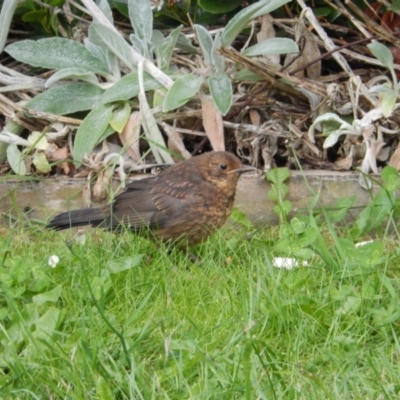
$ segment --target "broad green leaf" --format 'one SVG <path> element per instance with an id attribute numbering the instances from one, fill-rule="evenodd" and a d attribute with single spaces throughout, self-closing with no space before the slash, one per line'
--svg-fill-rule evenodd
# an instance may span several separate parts
<path id="1" fill-rule="evenodd" d="M 225 71 L 225 57 L 220 54 L 218 54 L 218 51 L 221 47 L 221 37 L 220 32 L 217 32 L 214 38 L 214 40 L 211 52 L 212 64 L 214 68 L 217 75 L 222 75 Z"/>
<path id="2" fill-rule="evenodd" d="M 36 151 L 33 156 L 32 162 L 38 171 L 39 171 L 46 174 L 50 172 L 51 171 L 51 167 L 44 153 Z"/>
<path id="3" fill-rule="evenodd" d="M 290 225 L 295 233 L 298 235 L 304 232 L 306 225 L 305 221 L 302 220 L 296 217 L 293 217 L 290 222 Z"/>
<path id="4" fill-rule="evenodd" d="M 113 30 L 106 26 L 94 20 L 89 27 L 89 35 L 91 42 L 97 45 L 110 50 L 114 54 L 128 66 L 131 70 L 135 70 L 136 66 L 136 63 L 132 55 L 132 50 L 128 43 L 124 40 L 122 36 Z"/>
<path id="5" fill-rule="evenodd" d="M 208 30 L 201 25 L 195 24 L 197 25 L 194 25 L 196 30 L 197 36 L 200 46 L 201 47 L 204 60 L 206 66 L 211 67 L 212 63 L 212 54 L 213 40 Z"/>
<path id="6" fill-rule="evenodd" d="M 145 42 L 135 34 L 131 34 L 129 37 L 133 47 L 137 52 L 146 58 L 150 58 L 149 57 L 147 46 L 147 43 Z"/>
<path id="7" fill-rule="evenodd" d="M 100 375 L 98 375 L 95 379 L 95 381 L 96 399 L 101 400 L 111 400 L 115 398 L 113 392 L 110 387 L 108 382 Z"/>
<path id="8" fill-rule="evenodd" d="M 390 69 L 394 68 L 393 60 L 393 56 L 388 47 L 376 41 L 372 41 L 371 43 L 367 45 L 367 46 L 373 55 L 385 66 Z"/>
<path id="9" fill-rule="evenodd" d="M 291 0 L 262 0 L 247 7 L 235 15 L 228 23 L 223 32 L 221 39 L 221 43 L 224 48 L 230 46 L 239 33 L 246 27 L 251 20 L 259 16 L 269 13 L 290 1 Z"/>
<path id="10" fill-rule="evenodd" d="M 389 10 L 396 11 L 400 11 L 400 0 L 396 0 L 386 9 Z"/>
<path id="11" fill-rule="evenodd" d="M 75 138 L 73 155 L 74 161 L 78 164 L 82 163 L 82 158 L 85 153 L 89 155 L 99 141 L 99 139 L 108 126 L 112 115 L 113 105 L 101 105 L 92 110 L 83 121 L 78 130 Z"/>
<path id="12" fill-rule="evenodd" d="M 51 88 L 36 96 L 26 104 L 26 107 L 41 111 L 47 112 L 59 115 L 63 115 L 86 110 L 92 109 L 100 97 L 104 92 L 104 90 L 96 86 L 86 83 L 70 83 L 65 85 Z"/>
<path id="13" fill-rule="evenodd" d="M 78 79 L 96 85 L 100 84 L 95 74 L 83 68 L 66 68 L 58 71 L 49 78 L 46 82 L 45 87 L 47 88 L 56 82 L 60 80 L 68 78 L 69 79 Z"/>
<path id="14" fill-rule="evenodd" d="M 0 54 L 2 53 L 7 37 L 11 23 L 13 20 L 15 10 L 19 4 L 19 0 L 4 0 L 0 9 L 1 10 L 0 15 Z"/>
<path id="15" fill-rule="evenodd" d="M 72 68 L 76 67 L 81 68 L 97 73 L 102 73 L 107 72 L 101 61 L 93 56 L 84 46 L 76 41 L 55 37 L 42 39 L 36 41 L 32 40 L 25 40 L 16 42 L 6 47 L 5 51 L 18 61 L 26 63 L 36 67 L 40 67 L 50 69 L 55 69 Z"/>
<path id="16" fill-rule="evenodd" d="M 127 122 L 129 118 L 131 112 L 131 108 L 129 104 L 129 103 L 126 102 L 117 108 L 113 111 L 110 121 L 110 124 L 113 129 L 119 133 L 121 133 Z"/>
<path id="17" fill-rule="evenodd" d="M 299 51 L 297 44 L 291 39 L 285 38 L 270 38 L 263 41 L 244 50 L 242 54 L 246 56 L 255 56 L 277 54 L 283 54 L 297 52 Z"/>
<path id="18" fill-rule="evenodd" d="M 269 181 L 275 184 L 281 184 L 285 181 L 290 177 L 290 172 L 288 168 L 275 168 L 267 172 L 266 177 Z"/>
<path id="19" fill-rule="evenodd" d="M 157 56 L 158 66 L 161 70 L 168 70 L 171 58 L 178 38 L 182 29 L 182 25 L 176 28 L 164 39 L 162 41 L 158 47 L 156 47 L 156 52 Z"/>
<path id="20" fill-rule="evenodd" d="M 109 2 L 106 0 L 97 0 L 96 3 L 100 9 L 106 17 L 112 24 L 113 22 L 113 20 L 112 11 L 110 7 Z"/>
<path id="21" fill-rule="evenodd" d="M 137 254 L 132 257 L 124 257 L 112 260 L 107 264 L 107 268 L 111 273 L 116 274 L 129 269 L 139 266 L 144 256 L 143 254 Z"/>
<path id="22" fill-rule="evenodd" d="M 183 105 L 196 95 L 200 88 L 204 80 L 202 76 L 191 73 L 177 78 L 168 92 L 164 101 L 163 107 L 163 111 L 166 112 L 177 108 Z"/>
<path id="23" fill-rule="evenodd" d="M 229 218 L 233 221 L 243 226 L 249 230 L 255 229 L 253 225 L 244 212 L 235 207 L 234 207 L 231 214 Z"/>
<path id="24" fill-rule="evenodd" d="M 89 37 L 84 38 L 84 45 L 87 50 L 96 58 L 100 60 L 105 69 L 106 68 L 108 67 L 107 56 L 106 58 L 107 49 L 103 49 L 103 48 L 93 43 L 90 39 L 90 31 L 89 33 Z M 108 72 L 112 72 L 109 69 Z"/>
<path id="25" fill-rule="evenodd" d="M 300 258 L 303 260 L 308 260 L 312 259 L 315 254 L 311 249 L 307 248 L 303 248 L 299 249 L 293 249 L 292 253 L 294 257 L 299 258 Z"/>
<path id="26" fill-rule="evenodd" d="M 5 126 L 3 127 L 3 131 L 11 132 L 12 133 L 18 136 L 20 136 L 22 132 L 23 132 L 25 128 L 17 123 L 9 119 Z M 7 156 L 7 148 L 9 144 L 4 142 L 0 142 L 0 163 L 3 163 Z"/>
<path id="27" fill-rule="evenodd" d="M 133 28 L 134 28 L 135 34 L 145 43 L 150 43 L 151 41 L 153 26 L 153 16 L 150 1 L 136 0 L 128 0 L 129 17 Z"/>
<path id="28" fill-rule="evenodd" d="M 32 297 L 32 299 L 33 303 L 37 305 L 41 305 L 45 303 L 46 302 L 52 302 L 52 303 L 56 302 L 59 298 L 61 294 L 62 287 L 63 286 L 59 285 L 53 289 L 47 292 L 36 295 Z"/>
<path id="29" fill-rule="evenodd" d="M 214 102 L 216 106 L 222 115 L 226 115 L 230 108 L 232 104 L 233 99 L 232 88 L 231 82 L 227 75 L 223 74 L 217 78 L 212 77 L 208 79 L 211 94 Z"/>
<path id="30" fill-rule="evenodd" d="M 215 14 L 223 14 L 232 11 L 238 7 L 242 2 L 241 0 L 217 0 L 219 1 L 211 0 L 199 0 L 199 6 L 204 10 L 210 13 Z"/>
<path id="31" fill-rule="evenodd" d="M 131 73 L 126 75 L 122 78 L 110 88 L 106 90 L 102 96 L 98 100 L 98 105 L 105 104 L 117 101 L 126 101 L 131 99 L 137 96 L 139 92 L 139 88 L 138 75 L 135 71 Z M 154 90 L 160 88 L 162 85 L 152 77 L 148 74 L 144 73 L 144 91 Z"/>
<path id="32" fill-rule="evenodd" d="M 381 176 L 382 180 L 384 184 L 384 188 L 389 191 L 392 192 L 396 190 L 400 187 L 399 173 L 397 169 L 391 166 L 385 166 L 382 171 Z"/>
<path id="33" fill-rule="evenodd" d="M 146 97 L 144 93 L 139 93 L 140 109 L 142 117 L 141 122 L 144 131 L 149 143 L 151 150 L 153 154 L 156 159 L 157 163 L 162 163 L 173 164 L 174 162 L 171 155 L 168 151 L 163 137 L 158 127 L 157 122 L 147 102 Z"/>
<path id="34" fill-rule="evenodd" d="M 176 44 L 176 48 L 177 47 L 189 53 L 190 54 L 199 54 L 200 52 L 198 48 L 194 46 L 193 45 L 190 39 L 189 39 L 182 33 L 180 33 L 177 40 Z"/>
<path id="35" fill-rule="evenodd" d="M 16 145 L 12 144 L 10 144 L 7 148 L 7 159 L 14 173 L 18 175 L 26 175 L 26 169 L 22 155 L 20 151 Z"/>
<path id="36" fill-rule="evenodd" d="M 36 329 L 32 334 L 35 338 L 40 338 L 48 342 L 50 337 L 51 337 L 61 321 L 61 312 L 57 307 L 51 306 L 46 312 L 46 313 L 39 318 L 35 323 Z"/>
<path id="37" fill-rule="evenodd" d="M 37 131 L 33 131 L 28 137 L 27 140 L 35 149 L 42 150 L 46 150 L 48 146 L 49 145 L 45 135 L 42 133 Z"/>
<path id="38" fill-rule="evenodd" d="M 264 81 L 264 78 L 261 76 L 247 69 L 242 69 L 235 74 L 233 79 L 235 82 L 240 81 L 246 81 L 251 82 Z"/>

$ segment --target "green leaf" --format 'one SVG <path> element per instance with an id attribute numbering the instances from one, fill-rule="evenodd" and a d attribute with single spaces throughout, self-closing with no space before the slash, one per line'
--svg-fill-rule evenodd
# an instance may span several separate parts
<path id="1" fill-rule="evenodd" d="M 290 172 L 288 168 L 275 168 L 267 172 L 266 176 L 267 180 L 275 184 L 281 184 L 287 180 L 290 176 Z"/>
<path id="2" fill-rule="evenodd" d="M 129 37 L 133 47 L 138 53 L 142 55 L 146 58 L 149 58 L 149 55 L 147 43 L 145 42 L 135 34 L 131 34 Z"/>
<path id="3" fill-rule="evenodd" d="M 233 221 L 241 225 L 247 229 L 249 230 L 253 230 L 254 229 L 253 225 L 244 212 L 235 207 L 234 207 L 231 214 L 229 218 Z"/>
<path id="4" fill-rule="evenodd" d="M 36 67 L 40 67 L 49 69 L 78 68 L 83 68 L 88 71 L 96 73 L 102 73 L 107 72 L 101 61 L 93 56 L 84 46 L 76 41 L 60 38 L 46 38 L 35 41 L 33 40 L 25 40 L 16 42 L 6 47 L 5 51 L 18 61 L 29 64 Z"/>
<path id="5" fill-rule="evenodd" d="M 35 166 L 37 170 L 43 173 L 48 173 L 51 171 L 51 167 L 44 153 L 42 152 L 38 152 L 36 151 L 33 156 L 32 162 Z"/>
<path id="6" fill-rule="evenodd" d="M 304 231 L 306 227 L 306 223 L 300 219 L 296 217 L 293 217 L 290 222 L 290 225 L 295 233 L 298 235 L 304 232 Z"/>
<path id="7" fill-rule="evenodd" d="M 314 252 L 311 249 L 307 248 L 302 248 L 300 249 L 293 249 L 292 254 L 295 257 L 300 258 L 304 260 L 310 260 L 314 256 Z"/>
<path id="8" fill-rule="evenodd" d="M 212 63 L 212 52 L 213 40 L 208 30 L 201 25 L 196 24 L 195 27 L 197 36 L 202 52 L 204 59 L 205 65 L 209 67 L 211 67 Z"/>
<path id="9" fill-rule="evenodd" d="M 177 108 L 183 105 L 196 95 L 200 88 L 204 80 L 202 76 L 191 73 L 177 78 L 168 92 L 164 101 L 163 106 L 163 111 L 166 112 Z"/>
<path id="10" fill-rule="evenodd" d="M 198 5 L 204 10 L 210 13 L 215 14 L 223 14 L 232 11 L 238 7 L 242 2 L 241 0 L 217 0 L 219 1 L 211 0 L 199 0 Z"/>
<path id="11" fill-rule="evenodd" d="M 14 173 L 18 175 L 26 175 L 26 169 L 24 161 L 21 153 L 17 146 L 13 144 L 10 144 L 7 148 L 7 159 Z"/>
<path id="12" fill-rule="evenodd" d="M 59 115 L 63 115 L 86 110 L 92 109 L 104 91 L 104 90 L 96 86 L 86 83 L 70 83 L 65 85 L 51 88 L 40 94 L 35 97 L 26 104 L 26 107 L 41 111 L 47 112 Z"/>
<path id="13" fill-rule="evenodd" d="M 142 117 L 141 119 L 141 123 L 152 152 L 156 159 L 157 163 L 162 163 L 173 164 L 174 162 L 171 155 L 168 150 L 163 137 L 160 131 L 156 120 L 148 104 L 145 94 L 141 92 L 139 93 L 140 109 Z"/>
<path id="14" fill-rule="evenodd" d="M 210 89 L 211 94 L 214 102 L 216 106 L 222 115 L 226 115 L 230 108 L 232 104 L 233 98 L 232 87 L 231 82 L 227 75 L 223 74 L 217 78 L 212 76 L 208 81 Z"/>
<path id="15" fill-rule="evenodd" d="M 61 311 L 52 305 L 46 312 L 46 313 L 39 318 L 35 323 L 36 329 L 32 335 L 36 338 L 40 338 L 46 341 L 49 341 L 49 339 L 54 333 L 54 332 L 61 321 Z"/>
<path id="16" fill-rule="evenodd" d="M 117 101 L 126 101 L 131 99 L 137 96 L 139 92 L 139 88 L 138 75 L 135 71 L 131 73 L 126 75 L 122 78 L 110 88 L 106 90 L 102 96 L 98 100 L 97 105 L 105 104 Z M 144 82 L 144 91 L 154 90 L 163 86 L 148 74 L 145 73 L 143 78 Z"/>
<path id="17" fill-rule="evenodd" d="M 190 54 L 198 54 L 200 53 L 198 48 L 194 46 L 193 45 L 190 39 L 189 39 L 182 33 L 180 33 L 177 40 L 176 44 L 176 48 L 177 47 L 181 49 Z"/>
<path id="18" fill-rule="evenodd" d="M 36 131 L 34 131 L 28 136 L 27 140 L 35 149 L 40 150 L 45 150 L 47 149 L 49 145 L 46 137 L 44 133 Z"/>
<path id="19" fill-rule="evenodd" d="M 243 51 L 242 54 L 246 56 L 255 56 L 277 54 L 282 54 L 298 52 L 299 50 L 297 45 L 292 39 L 284 38 L 271 38 L 262 41 L 255 45 L 251 46 Z"/>
<path id="20" fill-rule="evenodd" d="M 374 56 L 376 58 L 385 66 L 390 69 L 394 69 L 393 56 L 388 47 L 374 40 L 369 44 L 367 46 L 371 52 Z"/>
<path id="21" fill-rule="evenodd" d="M 129 118 L 131 112 L 131 108 L 129 104 L 129 103 L 126 102 L 114 110 L 111 117 L 110 122 L 111 127 L 116 131 L 119 133 L 121 133 L 127 122 Z"/>
<path id="22" fill-rule="evenodd" d="M 128 0 L 129 18 L 137 36 L 145 43 L 150 43 L 151 41 L 153 26 L 153 16 L 150 1 L 136 0 Z"/>
<path id="23" fill-rule="evenodd" d="M 52 303 L 56 302 L 59 298 L 61 294 L 62 285 L 58 285 L 53 289 L 47 292 L 36 295 L 32 297 L 32 299 L 33 303 L 37 305 L 41 305 L 45 303 L 46 302 L 52 302 Z"/>
<path id="24" fill-rule="evenodd" d="M 390 192 L 394 192 L 396 190 L 400 187 L 399 173 L 397 169 L 391 166 L 385 166 L 382 171 L 381 176 L 382 179 L 384 184 L 384 188 Z"/>
<path id="25" fill-rule="evenodd" d="M 121 60 L 132 70 L 136 70 L 136 62 L 133 57 L 132 53 L 132 49 L 129 45 L 123 38 L 123 37 L 112 29 L 94 20 L 89 27 L 89 35 L 91 42 L 112 52 L 117 57 Z"/>
<path id="26" fill-rule="evenodd" d="M 111 8 L 107 0 L 97 0 L 96 3 L 100 9 L 106 17 L 111 23 L 113 23 L 113 19 L 112 12 Z"/>
<path id="27" fill-rule="evenodd" d="M 220 32 L 217 32 L 214 38 L 213 46 L 212 47 L 211 54 L 212 64 L 215 70 L 215 72 L 218 76 L 225 73 L 225 57 L 220 54 L 218 54 L 218 50 L 220 50 L 221 46 L 221 37 Z"/>
<path id="28" fill-rule="evenodd" d="M 135 256 L 131 257 L 124 257 L 110 261 L 107 265 L 107 268 L 111 273 L 116 274 L 130 269 L 136 267 L 140 265 L 144 256 L 143 254 L 136 254 Z"/>
<path id="29" fill-rule="evenodd" d="M 387 10 L 396 11 L 400 11 L 400 0 L 395 0 L 387 9 Z"/>
<path id="30" fill-rule="evenodd" d="M 394 90 L 392 90 L 389 92 L 382 96 L 382 110 L 383 116 L 387 118 L 391 115 L 393 111 L 398 97 L 398 93 Z"/>
<path id="31" fill-rule="evenodd" d="M 45 88 L 47 88 L 56 82 L 60 80 L 68 78 L 71 79 L 78 79 L 96 85 L 100 84 L 95 74 L 83 68 L 66 68 L 58 71 L 49 78 L 46 82 Z"/>
<path id="32" fill-rule="evenodd" d="M 100 375 L 98 375 L 95 380 L 96 398 L 99 400 L 111 400 L 115 398 L 113 392 L 110 387 L 108 382 Z"/>
<path id="33" fill-rule="evenodd" d="M 112 115 L 113 105 L 102 105 L 92 110 L 83 121 L 78 130 L 75 138 L 73 156 L 77 164 L 81 164 L 84 153 L 89 154 L 98 143 L 100 138 L 108 126 Z"/>
<path id="34" fill-rule="evenodd" d="M 239 33 L 246 27 L 251 20 L 259 16 L 269 13 L 290 1 L 291 0 L 261 0 L 247 7 L 235 15 L 228 23 L 223 32 L 221 39 L 222 46 L 226 47 L 230 46 Z"/>
<path id="35" fill-rule="evenodd" d="M 158 67 L 162 70 L 168 70 L 171 58 L 178 38 L 182 29 L 182 25 L 176 28 L 170 33 L 168 37 L 162 40 L 160 44 L 156 47 L 156 51 L 158 63 Z"/>

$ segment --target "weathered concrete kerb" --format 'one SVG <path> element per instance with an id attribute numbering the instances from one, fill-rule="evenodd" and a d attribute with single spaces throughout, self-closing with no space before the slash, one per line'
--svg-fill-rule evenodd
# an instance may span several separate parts
<path id="1" fill-rule="evenodd" d="M 2 216 L 12 215 L 17 216 L 21 213 L 29 211 L 30 218 L 45 219 L 60 212 L 84 207 L 82 191 L 87 184 L 87 180 L 62 177 L 57 178 L 29 179 L 22 179 L 3 177 L 0 181 L 0 212 Z M 319 196 L 318 207 L 324 207 L 334 206 L 336 201 L 341 198 L 355 195 L 357 199 L 355 205 L 360 206 L 367 205 L 371 200 L 371 194 L 359 186 L 358 181 L 359 173 L 319 171 L 314 170 L 304 172 L 292 171 L 291 176 L 286 183 L 289 188 L 287 199 L 292 202 L 294 211 L 307 210 L 317 193 Z M 271 185 L 264 178 L 264 174 L 260 176 L 255 173 L 243 175 L 240 180 L 237 189 L 235 206 L 245 213 L 252 222 L 258 226 L 278 223 L 278 219 L 273 210 L 274 203 L 267 198 Z M 113 188 L 116 189 L 120 183 L 115 181 Z M 374 187 L 372 192 L 376 192 L 378 188 Z"/>

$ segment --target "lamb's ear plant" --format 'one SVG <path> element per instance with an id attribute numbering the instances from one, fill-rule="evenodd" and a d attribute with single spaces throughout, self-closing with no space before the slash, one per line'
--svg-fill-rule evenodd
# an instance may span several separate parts
<path id="1" fill-rule="evenodd" d="M 310 127 L 308 133 L 311 141 L 315 143 L 315 130 L 322 125 L 325 139 L 322 147 L 326 149 L 334 146 L 343 135 L 359 137 L 363 135 L 366 148 L 366 153 L 360 169 L 361 172 L 359 180 L 360 185 L 366 189 L 370 189 L 372 184 L 371 179 L 366 175 L 372 170 L 375 174 L 379 173 L 376 158 L 380 151 L 385 145 L 380 128 L 375 128 L 374 124 L 382 117 L 389 118 L 395 109 L 399 107 L 399 86 L 394 67 L 393 55 L 387 47 L 377 41 L 373 41 L 367 46 L 371 52 L 390 72 L 391 79 L 384 75 L 378 76 L 372 79 L 370 83 L 371 87 L 367 88 L 361 81 L 355 83 L 359 86 L 357 90 L 367 96 L 374 107 L 363 114 L 362 118 L 358 118 L 355 110 L 352 119 L 344 118 L 332 112 L 328 112 L 316 118 Z M 353 104 L 353 109 L 356 110 L 360 106 L 356 100 L 357 104 Z M 397 133 L 397 131 L 393 131 L 385 130 L 386 133 Z M 376 129 L 378 133 L 376 137 L 372 134 Z M 381 84 L 376 84 L 379 82 L 384 82 Z"/>
<path id="2" fill-rule="evenodd" d="M 59 115 L 88 112 L 78 129 L 74 140 L 73 153 L 74 162 L 80 166 L 85 154 L 90 154 L 95 146 L 114 132 L 121 133 L 131 114 L 131 100 L 139 96 L 142 125 L 151 150 L 158 162 L 169 163 L 174 162 L 148 105 L 145 93 L 164 87 L 167 92 L 162 104 L 162 110 L 169 111 L 181 106 L 196 96 L 205 81 L 215 105 L 221 115 L 226 115 L 232 104 L 232 90 L 230 78 L 225 69 L 225 59 L 217 52 L 221 46 L 229 46 L 241 31 L 255 18 L 278 8 L 290 0 L 261 0 L 240 11 L 229 22 L 222 33 L 212 38 L 207 30 L 198 24 L 195 28 L 208 72 L 207 76 L 191 73 L 171 77 L 170 62 L 176 44 L 188 46 L 181 34 L 181 27 L 176 28 L 166 38 L 159 32 L 153 32 L 153 15 L 149 1 L 128 0 L 127 4 L 133 31 L 127 42 L 114 26 L 111 9 L 107 1 L 82 0 L 84 6 L 93 19 L 83 44 L 64 38 L 51 38 L 19 41 L 6 47 L 5 51 L 19 61 L 37 67 L 57 70 L 46 82 L 19 74 L 16 84 L 6 86 L 0 91 L 41 88 L 45 85 L 46 90 L 29 101 L 26 108 Z M 287 39 L 272 39 L 270 43 L 261 43 L 246 50 L 249 55 L 267 54 L 279 48 L 279 52 L 295 51 L 297 47 L 294 42 Z M 11 7 L 2 9 L 0 20 L 9 21 L 16 3 L 7 0 Z M 121 64 L 125 65 L 131 72 L 122 77 Z M 145 73 L 139 76 L 139 63 Z"/>
<path id="3" fill-rule="evenodd" d="M 45 83 L 47 90 L 35 97 L 25 105 L 29 108 L 58 115 L 62 115 L 91 110 L 78 129 L 74 142 L 73 156 L 76 163 L 80 165 L 84 154 L 89 154 L 98 143 L 117 130 L 120 133 L 131 113 L 129 100 L 138 96 L 140 89 L 137 67 L 139 62 L 143 62 L 146 72 L 141 83 L 143 90 L 153 90 L 162 86 L 170 88 L 173 80 L 163 71 L 168 71 L 169 64 L 174 47 L 180 31 L 180 26 L 155 46 L 152 41 L 153 35 L 153 17 L 149 2 L 141 2 L 137 0 L 129 0 L 128 5 L 134 33 L 130 35 L 131 46 L 113 26 L 111 10 L 107 2 L 101 1 L 98 6 L 91 0 L 85 0 L 84 4 L 92 15 L 93 21 L 89 28 L 89 34 L 83 45 L 75 41 L 62 38 L 48 38 L 35 41 L 25 40 L 11 44 L 5 50 L 17 60 L 38 67 L 58 70 Z M 171 163 L 172 159 L 168 151 L 163 150 L 166 146 L 160 132 L 157 152 L 161 157 L 160 162 Z M 32 77 L 21 77 L 19 89 L 32 88 Z M 125 64 L 132 72 L 121 78 L 121 63 Z M 162 69 L 156 67 L 152 62 L 154 49 L 157 53 L 157 60 Z M 2 90 L 15 90 L 15 87 L 9 86 Z M 69 82 L 71 79 L 80 82 Z M 150 147 L 155 146 L 150 142 Z"/>

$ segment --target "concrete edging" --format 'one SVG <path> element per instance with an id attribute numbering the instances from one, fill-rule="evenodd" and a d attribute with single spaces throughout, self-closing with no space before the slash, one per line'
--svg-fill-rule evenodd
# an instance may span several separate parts
<path id="1" fill-rule="evenodd" d="M 87 184 L 86 179 L 69 178 L 65 177 L 36 179 L 0 178 L 0 213 L 16 215 L 31 209 L 30 218 L 44 219 L 60 212 L 84 207 L 82 195 L 82 190 Z M 314 199 L 315 195 L 319 193 L 318 207 L 325 206 L 333 206 L 338 199 L 353 195 L 357 198 L 355 206 L 361 206 L 369 204 L 371 197 L 369 192 L 361 188 L 358 182 L 359 174 L 352 172 L 318 171 L 313 170 L 304 172 L 296 171 L 291 171 L 291 176 L 286 183 L 289 189 L 287 199 L 292 202 L 294 211 L 306 210 Z M 267 224 L 278 224 L 278 219 L 273 210 L 275 203 L 268 199 L 268 193 L 271 186 L 264 178 L 264 173 L 260 176 L 255 174 L 245 174 L 241 177 L 237 189 L 235 206 L 245 213 L 252 222 L 259 226 Z M 112 188 L 117 189 L 119 182 L 115 182 Z M 379 188 L 375 185 L 372 191 L 374 194 Z"/>

